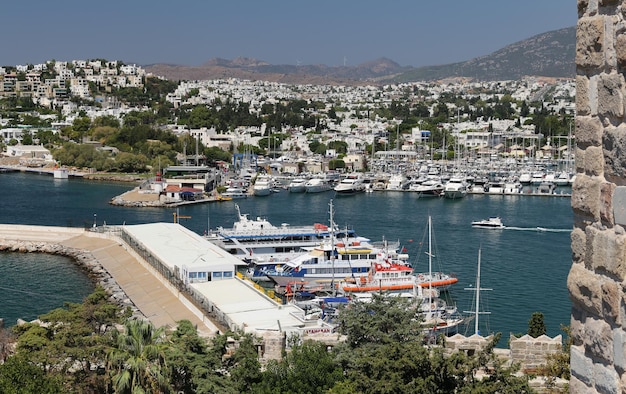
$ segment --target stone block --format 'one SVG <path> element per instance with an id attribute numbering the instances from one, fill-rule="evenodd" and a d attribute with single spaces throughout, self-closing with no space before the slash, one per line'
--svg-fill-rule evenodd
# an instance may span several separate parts
<path id="1" fill-rule="evenodd" d="M 593 367 L 594 383 L 595 388 L 597 392 L 602 393 L 611 394 L 619 392 L 620 382 L 620 377 L 614 369 L 610 365 L 606 365 L 598 363 L 594 363 Z"/>
<path id="2" fill-rule="evenodd" d="M 574 160 L 574 164 L 576 172 L 579 173 L 584 172 L 584 162 L 585 150 L 578 147 L 577 146 L 574 150 L 575 155 Z"/>
<path id="3" fill-rule="evenodd" d="M 595 221 L 600 221 L 600 203 L 601 179 L 597 178 L 593 178 L 585 174 L 578 173 L 572 188 L 572 194 L 571 199 L 572 207 L 577 215 L 578 214 L 589 216 Z"/>
<path id="4" fill-rule="evenodd" d="M 620 311 L 621 294 L 619 287 L 616 282 L 610 280 L 604 281 L 601 286 L 602 292 L 602 303 L 603 313 L 602 317 L 613 326 L 617 321 L 619 317 Z"/>
<path id="5" fill-rule="evenodd" d="M 604 131 L 602 144 L 604 148 L 605 162 L 605 167 L 604 171 L 608 180 L 612 180 L 612 178 L 622 179 L 626 174 L 626 125 L 621 125 L 616 128 L 608 128 Z"/>
<path id="6" fill-rule="evenodd" d="M 585 149 L 590 146 L 600 146 L 602 143 L 602 139 L 604 128 L 598 117 L 582 116 L 577 116 L 575 123 L 575 134 L 577 145 L 580 149 Z"/>
<path id="7" fill-rule="evenodd" d="M 605 164 L 605 160 L 603 148 L 599 146 L 588 147 L 585 151 L 584 164 L 584 170 L 587 175 L 592 176 L 602 176 L 604 172 Z"/>
<path id="8" fill-rule="evenodd" d="M 615 41 L 615 46 L 617 65 L 618 67 L 623 69 L 626 68 L 626 35 L 622 34 L 618 34 Z"/>
<path id="9" fill-rule="evenodd" d="M 601 201 L 600 202 L 600 218 L 603 224 L 613 228 L 614 223 L 613 208 L 613 194 L 616 186 L 614 183 L 604 182 L 601 187 L 600 194 Z"/>
<path id="10" fill-rule="evenodd" d="M 585 324 L 585 329 L 586 335 L 584 339 L 584 343 L 585 349 L 593 355 L 594 361 L 606 364 L 612 364 L 613 360 L 613 334 L 610 325 L 605 321 L 594 318 L 588 318 Z M 594 335 L 588 335 L 592 333 Z"/>
<path id="11" fill-rule="evenodd" d="M 570 236 L 571 241 L 572 257 L 574 264 L 579 263 L 584 263 L 585 252 L 586 246 L 586 238 L 585 233 L 582 229 L 578 228 L 574 228 Z"/>
<path id="12" fill-rule="evenodd" d="M 570 350 L 570 363 L 572 378 L 575 378 L 581 381 L 584 385 L 588 386 L 592 386 L 593 382 L 593 364 L 591 360 L 585 356 L 584 348 L 576 346 L 577 347 L 572 346 Z"/>
<path id="13" fill-rule="evenodd" d="M 579 67 L 595 69 L 600 68 L 604 65 L 604 52 L 605 32 L 604 17 L 599 15 L 594 16 L 589 16 L 581 17 L 578 21 L 577 28 L 576 51 L 576 63 Z"/>
<path id="14" fill-rule="evenodd" d="M 612 204 L 613 210 L 614 223 L 621 226 L 626 226 L 626 186 L 617 186 L 613 192 L 613 200 Z"/>
<path id="15" fill-rule="evenodd" d="M 596 316 L 601 316 L 601 299 L 602 294 L 597 275 L 586 269 L 580 264 L 574 264 L 571 268 L 567 280 L 567 284 L 570 295 L 574 303 L 574 307 L 578 307 Z"/>
<path id="16" fill-rule="evenodd" d="M 597 94 L 598 104 L 597 113 L 602 116 L 606 116 L 615 119 L 622 118 L 624 113 L 624 97 L 623 93 L 624 79 L 621 74 L 613 73 L 609 74 L 603 74 L 601 75 L 597 85 Z"/>
<path id="17" fill-rule="evenodd" d="M 590 98 L 589 93 L 590 89 L 589 82 L 590 82 L 588 77 L 580 75 L 576 76 L 576 95 L 575 100 L 577 117 L 575 122 L 578 122 L 578 117 L 589 115 L 591 114 Z M 577 142 L 580 143 L 580 140 L 577 136 Z"/>
<path id="18" fill-rule="evenodd" d="M 586 261 L 591 263 L 591 269 L 598 271 L 606 271 L 612 277 L 616 278 L 620 282 L 626 280 L 626 262 L 625 258 L 626 250 L 626 237 L 623 233 L 617 234 L 613 229 L 601 230 L 591 227 L 587 228 L 587 239 L 592 241 L 587 243 L 587 254 Z"/>
<path id="19" fill-rule="evenodd" d="M 623 374 L 626 370 L 626 332 L 620 328 L 614 330 L 613 345 L 614 365 L 619 374 Z"/>

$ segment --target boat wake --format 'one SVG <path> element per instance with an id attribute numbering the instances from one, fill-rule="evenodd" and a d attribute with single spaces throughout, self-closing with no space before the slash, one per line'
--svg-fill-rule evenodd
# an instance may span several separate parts
<path id="1" fill-rule="evenodd" d="M 553 228 L 537 227 L 512 227 L 506 226 L 502 229 L 510 230 L 523 231 L 528 231 L 549 232 L 570 232 L 573 230 L 569 229 L 557 229 Z"/>

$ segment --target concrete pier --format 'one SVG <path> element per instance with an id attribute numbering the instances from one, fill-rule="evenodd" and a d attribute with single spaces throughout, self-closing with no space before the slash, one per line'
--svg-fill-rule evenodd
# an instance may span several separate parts
<path id="1" fill-rule="evenodd" d="M 164 326 L 175 327 L 177 321 L 185 319 L 190 321 L 198 328 L 199 336 L 211 336 L 219 329 L 203 313 L 192 305 L 179 294 L 175 294 L 156 277 L 133 252 L 128 250 L 120 239 L 114 236 L 85 230 L 81 228 L 0 224 L 0 245 L 17 245 L 29 243 L 42 243 L 83 250 L 90 253 L 110 275 L 142 314 L 147 318 L 157 327 Z"/>

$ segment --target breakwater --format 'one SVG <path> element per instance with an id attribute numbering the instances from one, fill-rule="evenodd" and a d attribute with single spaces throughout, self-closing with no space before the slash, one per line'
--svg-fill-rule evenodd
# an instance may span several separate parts
<path id="1" fill-rule="evenodd" d="M 58 243 L 35 241 L 26 241 L 11 239 L 4 239 L 0 238 L 0 252 L 35 253 L 41 253 L 64 256 L 69 258 L 77 264 L 87 275 L 93 283 L 102 286 L 109 295 L 112 301 L 124 309 L 130 308 L 133 317 L 141 318 L 145 317 L 111 275 L 94 256 L 90 251 L 66 246 Z"/>

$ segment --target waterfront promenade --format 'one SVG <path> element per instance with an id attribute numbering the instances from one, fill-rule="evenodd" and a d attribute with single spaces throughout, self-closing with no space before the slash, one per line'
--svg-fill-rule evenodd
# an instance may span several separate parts
<path id="1" fill-rule="evenodd" d="M 80 228 L 0 224 L 0 243 L 13 241 L 28 242 L 39 242 L 84 250 L 92 254 L 117 283 L 141 313 L 145 316 L 157 327 L 165 326 L 175 327 L 177 321 L 185 319 L 190 321 L 197 327 L 199 335 L 207 337 L 212 335 L 219 329 L 200 310 L 196 308 L 181 294 L 175 294 L 154 274 L 147 267 L 134 253 L 128 251 L 120 240 L 114 237 L 88 231 Z"/>

